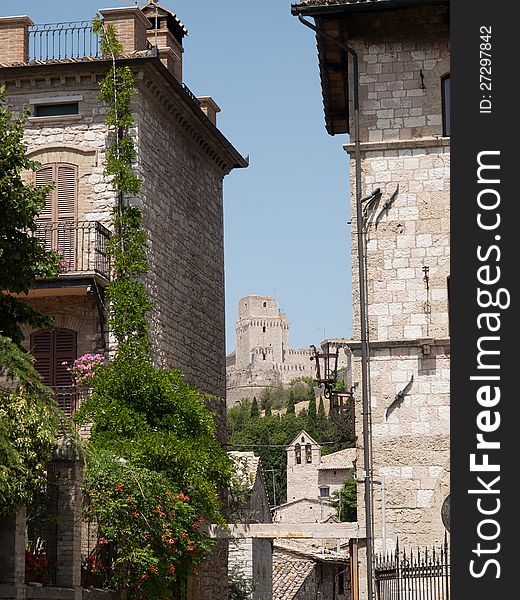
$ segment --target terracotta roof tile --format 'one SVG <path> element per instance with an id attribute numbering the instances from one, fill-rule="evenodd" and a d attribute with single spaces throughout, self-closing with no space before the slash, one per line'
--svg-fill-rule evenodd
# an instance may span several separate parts
<path id="1" fill-rule="evenodd" d="M 353 463 L 356 457 L 356 448 L 348 448 L 321 457 L 320 470 L 341 469 L 346 469 L 353 468 Z"/>

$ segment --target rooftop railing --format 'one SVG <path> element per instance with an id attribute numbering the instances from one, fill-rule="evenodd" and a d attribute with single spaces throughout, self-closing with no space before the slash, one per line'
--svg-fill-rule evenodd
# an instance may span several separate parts
<path id="1" fill-rule="evenodd" d="M 90 57 L 99 59 L 100 53 L 98 36 L 94 34 L 91 21 L 76 21 L 72 22 L 39 24 L 29 27 L 29 62 L 41 62 L 58 61 L 68 59 L 78 59 Z"/>

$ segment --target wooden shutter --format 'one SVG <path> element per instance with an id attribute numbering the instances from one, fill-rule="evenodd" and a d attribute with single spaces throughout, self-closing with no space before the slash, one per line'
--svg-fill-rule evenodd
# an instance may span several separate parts
<path id="1" fill-rule="evenodd" d="M 35 366 L 37 370 L 42 376 L 45 384 L 52 387 L 59 386 L 71 386 L 73 382 L 71 377 L 64 362 L 70 364 L 77 358 L 77 332 L 66 329 L 58 329 L 53 331 L 39 331 L 31 335 L 31 350 L 35 359 Z"/>
<path id="2" fill-rule="evenodd" d="M 52 332 L 48 331 L 39 331 L 31 335 L 31 351 L 35 359 L 35 367 L 42 377 L 45 384 L 50 386 L 54 385 L 53 381 L 54 347 L 52 336 Z"/>
<path id="3" fill-rule="evenodd" d="M 60 164 L 56 166 L 56 217 L 58 221 L 69 220 L 75 220 L 76 204 L 76 190 L 77 184 L 76 167 L 72 165 Z"/>
<path id="4" fill-rule="evenodd" d="M 38 238 L 44 240 L 46 250 L 53 250 L 53 232 L 52 228 L 53 214 L 53 191 L 50 191 L 47 195 L 45 201 L 45 208 L 41 211 L 36 220 L 37 224 L 37 234 Z M 48 165 L 35 172 L 35 183 L 36 187 L 42 187 L 53 182 L 53 165 Z"/>
<path id="5" fill-rule="evenodd" d="M 55 335 L 55 386 L 70 386 L 73 382 L 67 367 L 62 364 L 66 361 L 70 365 L 76 358 L 77 335 L 74 331 L 66 329 L 58 329 L 53 332 Z"/>
<path id="6" fill-rule="evenodd" d="M 35 183 L 36 187 L 41 187 L 53 183 L 53 176 L 54 172 L 53 165 L 48 165 L 35 172 Z M 53 190 L 46 196 L 45 207 L 38 216 L 38 221 L 53 221 Z"/>

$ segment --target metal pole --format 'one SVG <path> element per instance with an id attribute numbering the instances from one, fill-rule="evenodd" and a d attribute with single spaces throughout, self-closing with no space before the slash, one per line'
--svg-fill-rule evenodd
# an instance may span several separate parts
<path id="1" fill-rule="evenodd" d="M 362 206 L 360 129 L 359 78 L 358 56 L 355 50 L 321 30 L 298 14 L 298 19 L 317 34 L 323 36 L 352 57 L 353 71 L 354 96 L 353 100 L 354 110 L 353 119 L 354 123 L 355 175 L 356 221 L 357 237 L 359 289 L 361 358 L 362 380 L 363 445 L 364 457 L 364 489 L 366 532 L 367 572 L 367 588 L 368 600 L 374 600 L 373 585 L 374 568 L 373 561 L 373 504 L 371 411 L 369 393 L 369 359 L 368 336 L 367 301 L 365 258 L 365 244 L 363 227 Z"/>

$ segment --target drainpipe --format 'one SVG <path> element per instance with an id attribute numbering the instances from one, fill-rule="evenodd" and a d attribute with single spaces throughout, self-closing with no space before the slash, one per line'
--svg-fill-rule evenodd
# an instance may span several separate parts
<path id="1" fill-rule="evenodd" d="M 367 304 L 367 290 L 365 260 L 365 244 L 363 228 L 362 204 L 373 197 L 374 193 L 366 198 L 362 198 L 361 193 L 360 109 L 359 96 L 359 72 L 357 52 L 346 44 L 336 39 L 306 20 L 301 14 L 297 14 L 300 22 L 335 45 L 352 58 L 354 87 L 353 105 L 354 109 L 354 128 L 355 170 L 357 237 L 359 283 L 360 295 L 360 317 L 362 384 L 363 432 L 364 458 L 364 487 L 366 534 L 367 568 L 367 586 L 368 600 L 373 600 L 373 532 L 374 528 L 373 513 L 373 486 L 371 412 L 369 393 L 369 363 Z"/>

